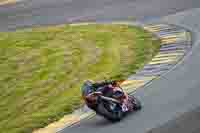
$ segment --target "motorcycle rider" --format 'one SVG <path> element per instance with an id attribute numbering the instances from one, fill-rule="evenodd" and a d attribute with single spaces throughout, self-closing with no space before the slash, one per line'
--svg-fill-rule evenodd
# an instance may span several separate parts
<path id="1" fill-rule="evenodd" d="M 118 100 L 122 103 L 122 107 L 123 111 L 128 111 L 128 95 L 124 92 L 120 86 L 117 81 L 109 81 L 105 80 L 107 81 L 97 82 L 93 82 L 92 80 L 88 80 L 84 83 L 90 84 L 90 86 L 93 91 L 97 91 L 102 93 L 103 96 L 114 98 Z"/>

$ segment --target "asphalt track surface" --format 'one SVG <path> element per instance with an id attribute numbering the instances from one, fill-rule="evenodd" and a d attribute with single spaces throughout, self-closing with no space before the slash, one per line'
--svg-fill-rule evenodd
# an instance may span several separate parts
<path id="1" fill-rule="evenodd" d="M 9 30 L 13 30 L 17 28 L 21 28 L 39 25 L 50 24 L 70 23 L 74 22 L 85 21 L 108 21 L 125 20 L 129 20 L 134 18 L 138 20 L 151 19 L 157 17 L 165 16 L 170 14 L 174 14 L 176 12 L 181 11 L 192 8 L 199 7 L 200 5 L 200 0 L 22 0 L 15 5 L 0 6 L 0 30 L 3 31 Z"/>
<path id="2" fill-rule="evenodd" d="M 200 55 L 199 53 L 200 47 L 197 43 L 199 29 L 194 32 L 193 31 L 194 36 L 193 40 L 195 45 L 191 53 L 173 69 L 159 79 L 155 80 L 147 86 L 138 90 L 135 95 L 140 98 L 143 104 L 143 108 L 141 111 L 134 113 L 119 123 L 112 124 L 98 116 L 92 119 L 84 121 L 70 128 L 66 128 L 60 132 L 64 133 L 106 133 L 110 132 L 117 133 L 146 133 L 144 132 L 158 133 L 163 132 L 180 133 L 198 133 L 200 125 L 199 123 L 200 119 L 200 96 L 199 98 L 200 90 L 200 70 L 199 72 L 200 64 Z M 48 24 L 55 24 L 76 22 L 83 21 L 98 21 L 127 20 L 133 17 L 141 21 L 154 19 L 178 12 L 188 9 L 200 7 L 200 0 L 122 0 L 64 0 L 29 0 L 16 4 L 18 5 L 12 5 L 0 7 L 0 31 L 12 30 L 19 28 Z M 180 22 L 183 26 L 187 25 L 190 30 L 197 28 L 200 29 L 199 23 L 200 21 L 200 14 L 194 17 L 192 12 L 185 18 L 181 18 L 182 14 L 178 17 L 167 18 L 163 21 L 171 23 L 170 19 L 177 20 L 180 16 Z M 192 25 L 193 29 L 190 29 L 190 25 L 184 24 L 183 21 L 188 19 L 191 20 L 187 22 L 190 23 L 197 22 Z M 172 23 L 179 23 L 174 21 Z"/>

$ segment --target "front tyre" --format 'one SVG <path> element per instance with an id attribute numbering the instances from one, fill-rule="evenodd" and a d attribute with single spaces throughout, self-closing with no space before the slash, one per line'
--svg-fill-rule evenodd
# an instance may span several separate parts
<path id="1" fill-rule="evenodd" d="M 109 111 L 110 109 L 108 119 L 113 122 L 115 122 L 119 121 L 123 118 L 124 114 L 122 111 L 121 106 L 117 104 L 115 104 L 115 106 L 112 110 L 110 107 Z"/>
<path id="2" fill-rule="evenodd" d="M 121 120 L 123 118 L 124 114 L 121 109 L 120 105 L 116 104 L 112 104 L 112 103 L 105 102 L 103 105 L 104 109 L 104 113 L 105 112 L 103 116 L 108 120 L 112 122 L 117 122 Z"/>
<path id="3" fill-rule="evenodd" d="M 123 112 L 119 111 L 117 112 L 109 113 L 105 118 L 108 120 L 112 122 L 116 122 L 120 121 L 123 117 Z"/>
<path id="4" fill-rule="evenodd" d="M 142 106 L 140 100 L 139 102 L 139 98 L 138 100 L 137 98 L 133 96 L 129 96 L 129 99 L 130 97 L 133 105 L 133 109 L 137 111 L 137 110 L 141 110 Z"/>
<path id="5" fill-rule="evenodd" d="M 137 110 L 141 110 L 142 107 L 141 102 L 137 99 L 135 99 L 135 104 L 134 109 Z"/>

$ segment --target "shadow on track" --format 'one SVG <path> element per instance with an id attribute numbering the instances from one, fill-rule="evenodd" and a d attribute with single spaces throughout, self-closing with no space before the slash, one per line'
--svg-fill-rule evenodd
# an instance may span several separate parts
<path id="1" fill-rule="evenodd" d="M 84 122 L 85 125 L 87 123 L 88 126 L 90 126 L 98 128 L 103 128 L 108 127 L 112 125 L 116 125 L 120 123 L 122 123 L 128 120 L 130 116 L 131 117 L 135 115 L 137 115 L 137 113 L 141 112 L 139 111 L 135 111 L 137 112 L 132 112 L 126 115 L 123 119 L 118 122 L 112 122 L 106 119 L 101 116 L 96 115 L 96 116 L 92 118 L 87 122 L 86 123 Z M 92 122 L 89 122 L 90 121 Z"/>

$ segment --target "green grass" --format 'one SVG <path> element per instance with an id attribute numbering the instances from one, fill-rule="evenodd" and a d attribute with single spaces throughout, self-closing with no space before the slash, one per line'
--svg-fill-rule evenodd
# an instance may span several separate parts
<path id="1" fill-rule="evenodd" d="M 38 128 L 43 127 L 49 123 L 59 119 L 64 115 L 70 113 L 75 109 L 79 108 L 82 103 L 80 96 L 80 87 L 84 80 L 88 79 L 99 80 L 107 79 L 111 78 L 115 79 L 122 78 L 126 78 L 140 68 L 155 55 L 159 48 L 160 41 L 155 39 L 152 35 L 139 28 L 125 25 L 99 25 L 77 26 L 62 25 L 60 26 L 29 29 L 6 33 L 0 33 L 0 133 L 29 133 Z"/>

